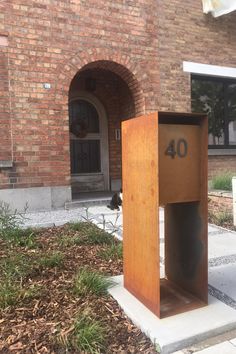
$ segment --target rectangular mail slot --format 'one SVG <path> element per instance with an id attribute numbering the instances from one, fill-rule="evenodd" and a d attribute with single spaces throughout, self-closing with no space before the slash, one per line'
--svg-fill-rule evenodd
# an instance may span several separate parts
<path id="1" fill-rule="evenodd" d="M 130 119 L 122 123 L 122 167 L 123 205 L 123 239 L 124 261 L 124 286 L 129 291 L 154 313 L 161 318 L 207 305 L 208 293 L 207 228 L 207 158 L 208 144 L 207 117 L 203 115 L 180 113 L 158 112 L 141 117 Z M 159 226 L 159 206 L 164 207 L 165 225 L 164 223 L 164 262 L 165 274 L 161 278 L 160 271 L 160 249 L 163 245 L 160 241 Z"/>

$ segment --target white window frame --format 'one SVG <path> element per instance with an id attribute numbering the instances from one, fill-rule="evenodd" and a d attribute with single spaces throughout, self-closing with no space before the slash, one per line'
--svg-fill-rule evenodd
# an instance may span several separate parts
<path id="1" fill-rule="evenodd" d="M 217 77 L 228 78 L 232 78 L 236 79 L 236 68 L 232 67 L 220 66 L 214 65 L 204 64 L 193 62 L 183 61 L 183 70 L 184 72 L 188 72 L 194 74 L 204 75 Z"/>

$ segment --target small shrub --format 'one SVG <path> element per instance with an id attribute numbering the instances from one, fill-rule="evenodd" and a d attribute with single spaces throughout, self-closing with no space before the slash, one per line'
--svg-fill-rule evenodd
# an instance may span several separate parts
<path id="1" fill-rule="evenodd" d="M 64 259 L 64 255 L 60 252 L 54 252 L 56 253 L 39 258 L 37 262 L 40 266 L 49 268 L 60 267 L 63 265 Z"/>
<path id="2" fill-rule="evenodd" d="M 82 295 L 86 295 L 90 293 L 97 295 L 105 295 L 107 294 L 107 290 L 115 284 L 112 280 L 105 277 L 97 272 L 91 271 L 86 267 L 81 269 L 77 275 L 76 274 L 74 285 L 74 290 L 75 294 L 80 296 Z"/>
<path id="3" fill-rule="evenodd" d="M 213 189 L 222 190 L 232 191 L 232 180 L 233 174 L 231 173 L 227 173 L 213 177 L 212 181 L 212 185 Z"/>
<path id="4" fill-rule="evenodd" d="M 119 244 L 114 243 L 113 244 L 107 247 L 106 249 L 99 252 L 100 257 L 106 260 L 106 261 L 113 260 L 121 260 L 123 257 L 123 247 L 122 243 L 117 243 Z"/>

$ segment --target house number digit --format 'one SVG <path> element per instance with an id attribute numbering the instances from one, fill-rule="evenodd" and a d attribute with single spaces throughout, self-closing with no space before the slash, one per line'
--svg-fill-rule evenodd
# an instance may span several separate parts
<path id="1" fill-rule="evenodd" d="M 165 152 L 165 154 L 171 157 L 171 158 L 175 158 L 176 153 L 175 146 L 175 141 L 173 140 L 171 140 Z"/>
<path id="2" fill-rule="evenodd" d="M 172 159 L 175 158 L 176 155 L 181 158 L 186 157 L 188 148 L 188 145 L 185 139 L 179 139 L 176 144 L 175 140 L 171 140 L 165 152 L 165 154 L 171 157 Z"/>
<path id="3" fill-rule="evenodd" d="M 187 153 L 187 147 L 188 149 L 187 143 L 185 139 L 179 139 L 177 143 L 177 152 L 178 156 L 182 158 L 185 157 L 186 157 Z"/>

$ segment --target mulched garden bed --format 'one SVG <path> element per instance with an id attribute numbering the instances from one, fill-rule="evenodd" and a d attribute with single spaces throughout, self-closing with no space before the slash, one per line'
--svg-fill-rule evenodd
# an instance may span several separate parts
<path id="1" fill-rule="evenodd" d="M 98 272 L 104 275 L 117 275 L 122 274 L 122 260 L 120 254 L 121 247 L 118 241 L 114 241 L 112 236 L 105 236 L 105 241 L 100 243 L 98 238 L 105 233 L 89 223 L 80 224 L 69 225 L 36 231 L 25 232 L 19 235 L 11 235 L 0 240 L 0 353 L 55 353 L 59 354 L 66 353 L 157 353 L 151 341 L 135 327 L 119 307 L 116 301 L 109 295 L 97 295 L 90 292 L 79 296 L 75 291 L 75 281 L 76 275 L 81 269 L 85 269 Z M 83 351 L 76 345 L 78 338 L 75 334 L 75 320 L 84 316 L 99 322 L 103 329 L 104 340 L 102 346 Z"/>

